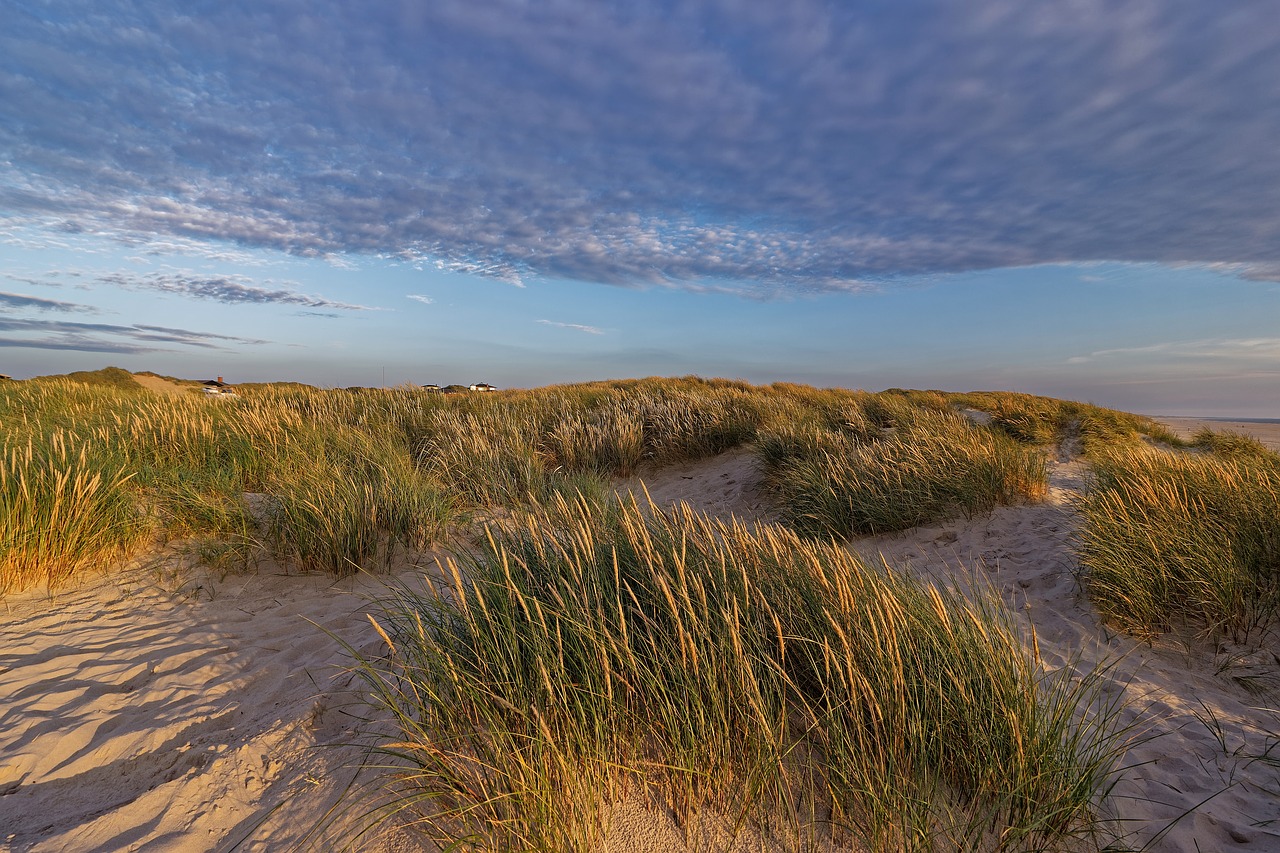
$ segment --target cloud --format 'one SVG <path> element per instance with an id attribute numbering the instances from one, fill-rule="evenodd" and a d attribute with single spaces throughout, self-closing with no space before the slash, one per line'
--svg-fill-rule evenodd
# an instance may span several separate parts
<path id="1" fill-rule="evenodd" d="M 1264 282 L 1280 282 L 1280 261 L 1261 263 L 1216 263 L 1199 265 L 1218 272 L 1236 276 L 1246 280 Z"/>
<path id="2" fill-rule="evenodd" d="M 1218 338 L 1176 342 L 1164 342 L 1137 347 L 1115 348 L 1096 351 L 1084 356 L 1073 356 L 1066 361 L 1071 364 L 1081 364 L 1118 356 L 1141 356 L 1159 354 L 1167 360 L 1176 358 L 1181 359 L 1261 361 L 1274 362 L 1280 358 L 1280 338 L 1256 337 L 1252 338 Z"/>
<path id="3" fill-rule="evenodd" d="M 406 298 L 428 305 L 434 304 L 435 300 L 432 298 L 424 295 L 414 294 L 406 294 Z"/>
<path id="4" fill-rule="evenodd" d="M 540 319 L 535 322 L 545 325 L 577 331 L 588 334 L 595 335 L 603 335 L 604 331 L 596 327 L 588 325 L 566 323 Z"/>
<path id="5" fill-rule="evenodd" d="M 85 352 L 133 354 L 157 351 L 161 348 L 136 345 L 120 342 L 114 342 L 81 336 L 70 335 L 41 339 L 20 339 L 0 337 L 0 347 L 7 348 L 42 349 Z"/>
<path id="6" fill-rule="evenodd" d="M 60 283 L 37 278 L 22 276 L 6 273 L 4 277 L 12 281 L 30 286 L 49 287 L 62 287 Z M 58 273 L 49 273 L 55 277 Z"/>
<path id="7" fill-rule="evenodd" d="M 359 311 L 378 310 L 365 306 L 345 303 L 284 289 L 268 289 L 247 283 L 247 279 L 235 276 L 203 276 L 192 273 L 150 273 L 142 275 L 120 272 L 98 276 L 99 282 L 130 290 L 147 290 L 236 305 L 249 304 L 255 305 L 276 304 Z"/>
<path id="8" fill-rule="evenodd" d="M 0 292 L 0 306 L 11 308 L 61 312 L 98 313 L 98 309 L 92 306 L 19 294 Z"/>
<path id="9" fill-rule="evenodd" d="M 105 0 L 85 15 L 82 4 L 53 0 L 11 16 L 0 39 L 0 205 L 10 224 L 37 227 L 50 241 L 102 234 L 146 246 L 203 246 L 216 253 L 263 246 L 340 263 L 345 255 L 374 254 L 520 283 L 534 275 L 623 284 L 722 288 L 736 292 L 850 290 L 919 274 L 1088 260 L 1223 263 L 1270 278 L 1279 267 L 1280 165 L 1272 151 L 1280 130 L 1280 29 L 1266 7 L 1244 4 L 1225 12 L 1212 4 L 1031 4 L 1016 0 L 900 4 L 697 0 L 656 11 L 635 3 L 570 0 L 549 5 L 467 0 L 368 5 L 326 0 L 283 0 L 270 6 L 233 0 L 193 13 L 184 7 Z"/>
<path id="10" fill-rule="evenodd" d="M 115 353 L 141 353 L 172 349 L 167 344 L 206 349 L 225 349 L 224 344 L 247 345 L 259 345 L 267 342 L 262 340 L 194 331 L 178 328 L 149 325 L 120 325 L 23 319 L 0 317 L 0 333 L 16 333 L 32 337 L 0 337 L 0 346 L 13 347 Z"/>

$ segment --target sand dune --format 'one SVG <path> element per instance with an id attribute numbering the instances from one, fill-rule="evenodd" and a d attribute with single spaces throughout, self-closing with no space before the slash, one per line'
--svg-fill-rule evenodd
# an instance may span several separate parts
<path id="1" fill-rule="evenodd" d="M 1100 623 L 1077 583 L 1072 541 L 1077 519 L 1072 506 L 1082 487 L 1086 467 L 1078 460 L 1064 459 L 1052 464 L 1048 500 L 1038 505 L 999 508 L 989 516 L 916 528 L 903 534 L 858 540 L 853 546 L 865 558 L 907 567 L 945 583 L 974 576 L 992 585 L 1024 624 L 1035 631 L 1042 660 L 1051 671 L 1068 666 L 1084 674 L 1103 661 L 1112 663 L 1113 692 L 1131 706 L 1125 717 L 1137 741 L 1123 761 L 1134 768 L 1124 774 L 1115 789 L 1111 815 L 1134 849 L 1150 844 L 1161 851 L 1280 850 L 1280 713 L 1275 696 L 1250 692 L 1261 685 L 1280 690 L 1280 644 L 1273 638 L 1265 648 L 1238 648 L 1225 643 L 1214 646 L 1168 640 L 1153 647 L 1116 634 Z M 682 498 L 700 510 L 719 516 L 761 517 L 762 492 L 745 454 L 727 454 L 714 461 L 654 473 L 645 483 L 657 503 Z M 1251 428 L 1250 434 L 1280 439 L 1280 427 L 1273 433 Z"/>
<path id="2" fill-rule="evenodd" d="M 382 581 L 287 574 L 268 564 L 249 574 L 219 577 L 163 559 L 47 598 L 38 592 L 9 597 L 0 607 L 0 851 L 195 850 L 283 850 L 308 842 L 328 850 L 360 824 L 354 815 L 326 818 L 362 759 L 346 642 L 368 656 L 382 653 L 383 645 L 365 617 Z M 1129 751 L 1111 808 L 1132 846 L 1171 851 L 1280 850 L 1280 719 L 1274 699 L 1249 690 L 1261 682 L 1276 687 L 1277 650 L 1136 643 L 1101 626 L 1077 586 L 1071 543 L 1083 464 L 1067 460 L 1054 464 L 1049 499 L 1038 505 L 1003 508 L 986 517 L 918 528 L 905 534 L 859 541 L 856 550 L 940 579 L 977 577 L 989 582 L 1027 625 L 1035 628 L 1044 665 L 1088 670 L 1100 661 L 1112 661 L 1113 691 L 1131 704 L 1128 718 L 1145 737 Z M 659 505 L 682 500 L 717 516 L 768 520 L 768 501 L 746 450 L 685 466 L 646 473 L 622 486 L 638 492 L 641 480 Z M 607 849 L 621 853 L 678 849 L 683 846 L 666 819 L 634 802 L 618 805 Z M 360 840 L 357 850 L 428 850 L 407 833 Z"/>
<path id="3" fill-rule="evenodd" d="M 157 376 L 138 374 L 133 374 L 134 381 L 145 388 L 159 394 L 173 396 L 191 393 L 193 389 L 188 386 L 184 386 Z"/>

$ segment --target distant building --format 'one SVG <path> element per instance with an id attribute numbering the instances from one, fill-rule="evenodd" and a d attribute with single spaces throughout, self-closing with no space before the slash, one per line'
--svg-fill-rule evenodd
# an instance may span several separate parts
<path id="1" fill-rule="evenodd" d="M 442 393 L 443 389 L 439 385 L 435 384 L 428 384 L 421 386 L 421 390 L 430 393 Z"/>
<path id="2" fill-rule="evenodd" d="M 497 387 L 486 383 L 477 383 L 469 386 L 469 390 L 473 391 L 488 392 L 498 391 Z"/>
<path id="3" fill-rule="evenodd" d="M 2 374 L 0 374 L 0 381 L 3 381 L 12 380 L 12 377 L 8 375 Z"/>
<path id="4" fill-rule="evenodd" d="M 223 381 L 223 377 L 219 376 L 214 380 L 207 380 L 202 383 L 204 393 L 214 395 L 220 395 L 225 394 L 234 395 L 235 391 L 233 387 Z"/>

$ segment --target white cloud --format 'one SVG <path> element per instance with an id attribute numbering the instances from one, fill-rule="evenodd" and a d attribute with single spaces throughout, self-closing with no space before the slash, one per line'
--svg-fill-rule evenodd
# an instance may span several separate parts
<path id="1" fill-rule="evenodd" d="M 412 300 L 419 302 L 426 305 L 430 305 L 435 303 L 434 299 L 428 296 L 416 294 L 406 294 L 406 298 Z"/>
<path id="2" fill-rule="evenodd" d="M 223 350 L 230 344 L 235 346 L 263 344 L 267 341 L 176 328 L 140 324 L 126 325 L 23 319 L 0 316 L 0 347 L 128 354 L 169 350 L 176 346 Z M 14 333 L 20 337 L 3 337 L 4 333 Z"/>
<path id="3" fill-rule="evenodd" d="M 544 319 L 536 320 L 537 323 L 550 326 L 572 330 L 593 335 L 603 335 L 604 331 L 599 328 L 588 325 L 559 322 Z"/>
<path id="4" fill-rule="evenodd" d="M 31 309 L 43 311 L 66 312 L 99 313 L 98 309 L 87 305 L 7 292 L 0 292 L 0 307 L 5 307 L 13 309 Z"/>
<path id="5" fill-rule="evenodd" d="M 1280 358 L 1280 338 L 1222 338 L 1175 342 L 1165 342 L 1137 347 L 1115 348 L 1096 351 L 1084 356 L 1075 356 L 1066 360 L 1070 364 L 1080 364 L 1108 358 L 1159 354 L 1163 359 L 1256 360 L 1273 361 Z"/>

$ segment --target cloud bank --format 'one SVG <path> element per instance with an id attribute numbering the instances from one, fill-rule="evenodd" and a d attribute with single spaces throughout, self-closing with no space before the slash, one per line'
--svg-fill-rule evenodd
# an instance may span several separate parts
<path id="1" fill-rule="evenodd" d="M 465 0 L 355 4 L 333 0 L 229 1 L 192 13 L 186 5 L 51 2 L 10 10 L 0 40 L 0 209 L 13 223 L 147 241 L 225 241 L 307 255 L 377 254 L 518 282 L 529 275 L 747 291 L 858 289 L 899 276 L 1076 260 L 1219 263 L 1271 280 L 1280 266 L 1280 160 L 1272 153 L 1280 131 L 1280 20 L 1261 4 L 1026 3 L 1021 0 L 841 3 L 740 0 L 634 3 L 569 0 L 553 4 Z M 186 283 L 188 295 L 234 302 L 258 297 L 214 282 Z"/>
<path id="2" fill-rule="evenodd" d="M 99 313 L 97 309 L 92 306 L 13 293 L 0 292 L 0 307 L 12 309 L 31 309 L 43 311 L 66 312 Z"/>
<path id="3" fill-rule="evenodd" d="M 150 273 L 143 275 L 124 273 L 111 273 L 97 277 L 99 282 L 129 290 L 152 291 L 236 305 L 245 304 L 257 305 L 274 304 L 357 311 L 374 310 L 366 306 L 344 303 L 285 289 L 270 289 L 256 286 L 239 277 L 231 276 L 204 276 L 188 273 Z"/>
<path id="4" fill-rule="evenodd" d="M 104 353 L 132 354 L 171 350 L 173 345 L 206 349 L 226 349 L 228 345 L 260 345 L 267 342 L 261 340 L 144 324 L 121 325 L 23 319 L 0 316 L 0 333 L 17 333 L 23 337 L 0 337 L 0 347 L 12 347 Z"/>

